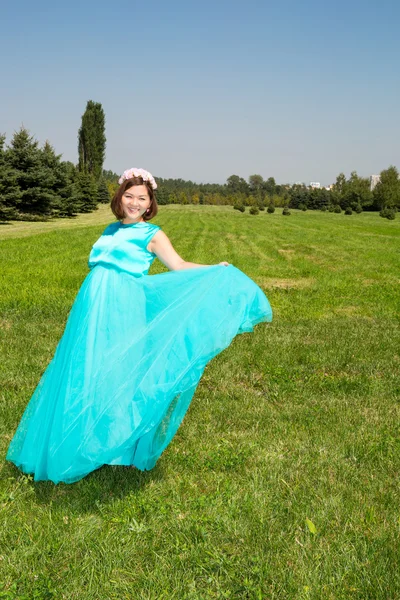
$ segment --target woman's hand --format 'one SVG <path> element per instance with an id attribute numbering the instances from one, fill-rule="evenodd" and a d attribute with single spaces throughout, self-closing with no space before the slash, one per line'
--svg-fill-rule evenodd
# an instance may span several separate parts
<path id="1" fill-rule="evenodd" d="M 223 261 L 217 264 L 221 265 L 228 266 L 231 264 L 225 261 Z"/>

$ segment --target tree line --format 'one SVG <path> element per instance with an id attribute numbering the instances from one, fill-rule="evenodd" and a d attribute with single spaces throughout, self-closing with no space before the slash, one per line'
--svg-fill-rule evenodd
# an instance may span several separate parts
<path id="1" fill-rule="evenodd" d="M 380 173 L 380 181 L 372 192 L 369 178 L 362 178 L 354 170 L 348 179 L 342 172 L 337 176 L 335 184 L 329 190 L 325 188 L 312 188 L 303 184 L 277 184 L 273 176 L 265 180 L 260 174 L 251 175 L 247 181 L 238 175 L 231 175 L 224 184 L 199 184 L 181 179 L 164 179 L 156 176 L 158 185 L 157 200 L 159 204 L 191 204 L 228 205 L 236 207 L 256 207 L 262 210 L 268 206 L 308 210 L 318 210 L 336 212 L 346 211 L 348 215 L 352 212 L 375 211 L 396 213 L 400 208 L 400 176 L 396 167 L 391 166 Z M 114 190 L 118 188 L 117 180 L 118 176 L 109 171 L 107 175 Z"/>
<path id="2" fill-rule="evenodd" d="M 0 135 L 0 220 L 45 220 L 58 217 L 71 217 L 96 210 L 98 203 L 108 203 L 113 186 L 114 175 L 111 182 L 107 172 L 103 173 L 103 164 L 105 153 L 105 123 L 104 112 L 100 103 L 88 101 L 78 134 L 78 145 L 79 161 L 77 165 L 61 159 L 62 155 L 58 155 L 48 140 L 41 148 L 38 142 L 24 126 L 15 132 L 9 146 L 5 144 L 6 134 Z"/>
<path id="3" fill-rule="evenodd" d="M 48 140 L 42 148 L 24 126 L 14 135 L 9 146 L 5 146 L 5 135 L 0 135 L 0 220 L 45 220 L 58 217 L 73 217 L 79 213 L 95 211 L 99 203 L 108 203 L 118 187 L 119 174 L 103 169 L 106 144 L 104 112 L 100 103 L 88 100 L 78 133 L 78 165 L 62 160 Z M 197 183 L 181 179 L 166 179 L 155 176 L 158 184 L 156 195 L 159 205 L 180 204 L 229 205 L 240 209 L 250 206 L 253 214 L 267 207 L 283 207 L 288 215 L 288 209 L 343 211 L 350 215 L 352 211 L 380 211 L 381 215 L 391 219 L 400 208 L 400 177 L 396 166 L 391 166 L 380 173 L 380 181 L 371 192 L 369 178 L 360 177 L 354 170 L 348 179 L 342 172 L 337 176 L 335 184 L 329 190 L 312 188 L 303 184 L 277 184 L 273 177 L 265 179 L 259 174 L 252 175 L 246 180 L 238 175 L 230 175 L 225 184 Z"/>

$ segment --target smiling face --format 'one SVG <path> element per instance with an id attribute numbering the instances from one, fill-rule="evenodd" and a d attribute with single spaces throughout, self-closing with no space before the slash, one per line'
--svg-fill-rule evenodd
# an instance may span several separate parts
<path id="1" fill-rule="evenodd" d="M 144 220 L 142 218 L 146 211 L 150 206 L 151 202 L 147 187 L 144 185 L 134 185 L 125 191 L 121 198 L 121 205 L 124 215 L 123 223 L 128 223 L 137 222 Z"/>

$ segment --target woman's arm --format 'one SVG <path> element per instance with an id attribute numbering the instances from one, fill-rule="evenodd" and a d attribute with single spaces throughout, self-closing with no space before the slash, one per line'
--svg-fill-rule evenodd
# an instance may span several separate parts
<path id="1" fill-rule="evenodd" d="M 175 250 L 167 235 L 160 229 L 153 237 L 148 246 L 149 251 L 154 253 L 165 266 L 172 271 L 207 266 L 211 266 L 213 265 L 199 264 L 185 261 Z"/>

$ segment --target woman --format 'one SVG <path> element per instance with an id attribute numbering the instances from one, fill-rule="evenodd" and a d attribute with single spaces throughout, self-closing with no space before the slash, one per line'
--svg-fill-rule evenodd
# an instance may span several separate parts
<path id="1" fill-rule="evenodd" d="M 35 480 L 72 483 L 105 464 L 133 466 L 141 470 L 150 470 L 173 438 L 186 412 L 207 363 L 227 346 L 238 333 L 252 331 L 255 324 L 272 320 L 272 311 L 267 298 L 260 288 L 240 270 L 224 261 L 216 265 L 205 265 L 188 262 L 181 258 L 160 226 L 148 223 L 158 212 L 154 190 L 158 187 L 151 174 L 143 169 L 128 169 L 119 179 L 120 186 L 110 205 L 118 221 L 109 225 L 92 247 L 88 260 L 89 272 L 81 285 L 69 314 L 63 335 L 25 410 L 5 457 L 26 473 L 32 473 Z M 165 273 L 149 276 L 148 271 L 156 256 L 171 270 Z"/>

